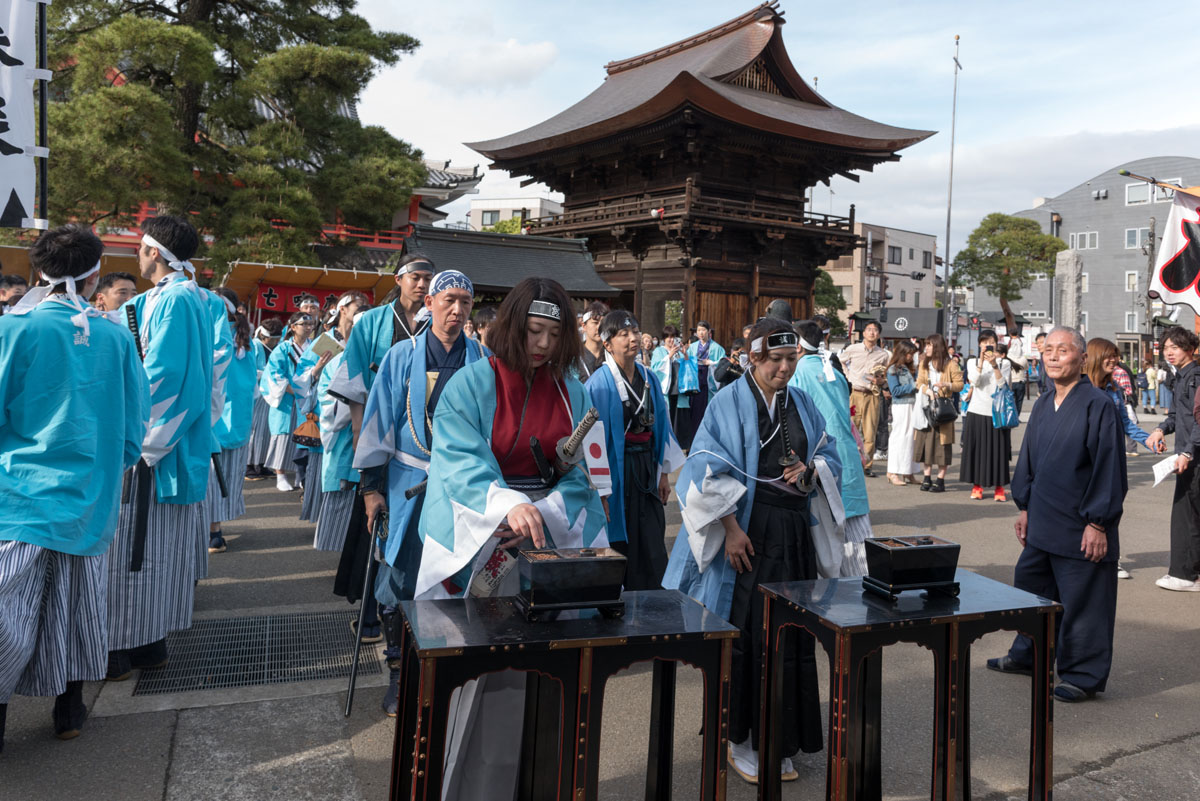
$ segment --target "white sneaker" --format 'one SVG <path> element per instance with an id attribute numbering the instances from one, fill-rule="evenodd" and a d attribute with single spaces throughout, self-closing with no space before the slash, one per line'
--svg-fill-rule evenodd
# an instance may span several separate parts
<path id="1" fill-rule="evenodd" d="M 1189 592 L 1200 592 L 1200 582 L 1185 580 L 1168 574 L 1155 581 L 1155 584 L 1159 587 L 1170 591 Z"/>
<path id="2" fill-rule="evenodd" d="M 289 492 L 294 490 L 295 488 L 290 482 L 286 472 L 281 472 L 277 474 L 277 481 L 276 485 L 278 490 L 282 492 Z"/>
<path id="3" fill-rule="evenodd" d="M 1118 562 L 1116 574 L 1118 579 L 1131 579 L 1132 577 L 1130 573 Z"/>

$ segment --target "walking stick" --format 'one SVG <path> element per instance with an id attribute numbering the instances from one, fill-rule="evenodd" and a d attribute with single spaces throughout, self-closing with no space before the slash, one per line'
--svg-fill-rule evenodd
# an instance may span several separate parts
<path id="1" fill-rule="evenodd" d="M 376 516 L 371 536 L 371 542 L 369 547 L 363 588 L 356 628 L 354 633 L 355 639 L 345 712 L 345 718 L 351 715 L 362 642 L 361 635 L 365 619 L 366 601 L 373 589 L 373 585 L 376 568 L 374 557 L 375 539 L 386 539 L 388 530 L 387 511 L 381 511 Z"/>

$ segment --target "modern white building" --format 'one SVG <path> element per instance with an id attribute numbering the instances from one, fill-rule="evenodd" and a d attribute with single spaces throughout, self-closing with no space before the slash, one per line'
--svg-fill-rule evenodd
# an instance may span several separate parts
<path id="1" fill-rule="evenodd" d="M 847 307 L 840 315 L 848 324 L 855 313 L 879 318 L 881 309 L 932 309 L 940 299 L 940 291 L 935 280 L 936 236 L 869 223 L 855 222 L 854 233 L 867 243 L 851 254 L 826 263 L 822 269 L 828 272 L 841 291 Z"/>
<path id="2" fill-rule="evenodd" d="M 513 218 L 528 219 L 559 216 L 563 210 L 562 204 L 548 198 L 535 196 L 508 198 L 475 198 L 470 201 L 469 221 L 470 229 L 478 231 L 495 225 L 500 221 Z"/>

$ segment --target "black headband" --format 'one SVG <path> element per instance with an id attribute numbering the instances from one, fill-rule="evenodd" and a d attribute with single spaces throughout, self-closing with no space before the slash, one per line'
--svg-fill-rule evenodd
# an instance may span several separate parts
<path id="1" fill-rule="evenodd" d="M 532 300 L 527 314 L 530 316 L 537 316 L 557 321 L 561 321 L 561 311 L 559 306 L 553 302 L 542 300 Z"/>

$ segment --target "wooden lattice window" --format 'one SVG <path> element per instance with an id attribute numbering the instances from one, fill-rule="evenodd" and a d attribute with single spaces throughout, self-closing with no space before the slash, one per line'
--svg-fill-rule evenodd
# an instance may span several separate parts
<path id="1" fill-rule="evenodd" d="M 752 89 L 776 95 L 782 95 L 767 69 L 763 59 L 759 58 L 751 64 L 730 82 L 733 85 Z"/>

